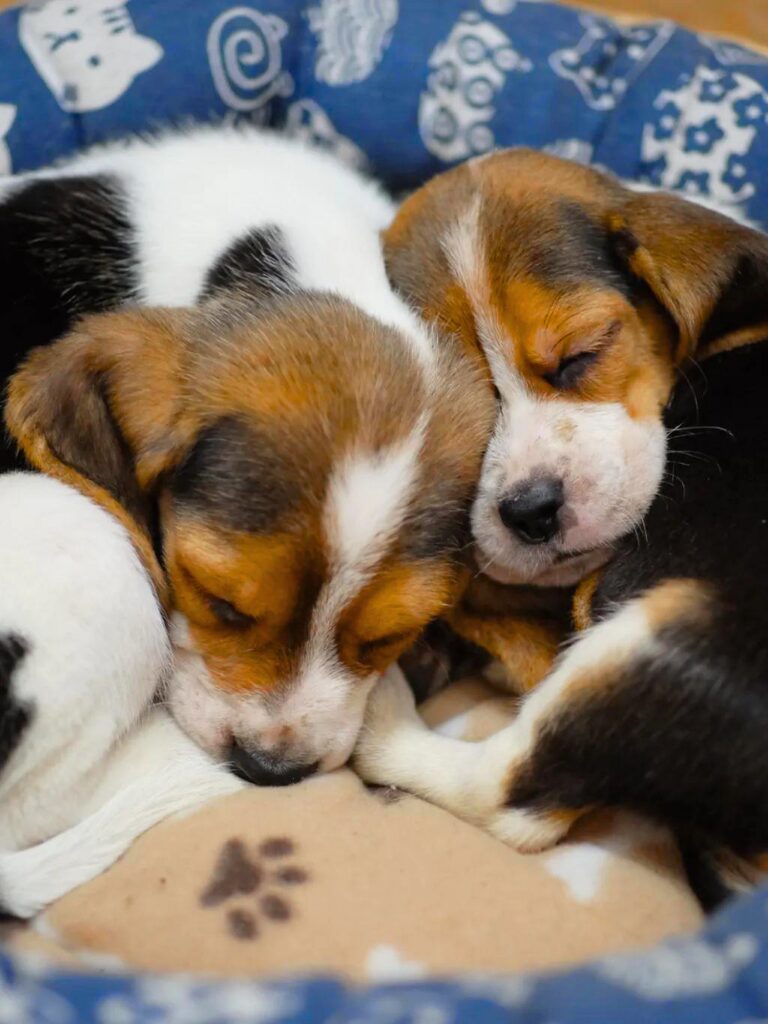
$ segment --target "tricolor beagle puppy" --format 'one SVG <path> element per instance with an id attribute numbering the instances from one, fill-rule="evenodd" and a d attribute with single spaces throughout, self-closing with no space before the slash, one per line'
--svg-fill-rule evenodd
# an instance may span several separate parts
<path id="1" fill-rule="evenodd" d="M 430 318 L 458 337 L 493 379 L 500 408 L 472 517 L 479 567 L 498 581 L 569 585 L 586 576 L 575 601 L 575 624 L 586 631 L 563 652 L 549 676 L 527 696 L 515 724 L 482 744 L 462 744 L 428 733 L 415 714 L 410 695 L 396 672 L 373 696 L 356 763 L 366 779 L 413 790 L 486 827 L 521 850 L 540 849 L 557 841 L 585 808 L 624 803 L 669 822 L 683 835 L 754 857 L 768 848 L 768 468 L 764 453 L 768 427 L 764 389 L 768 368 L 768 237 L 732 220 L 669 195 L 635 193 L 591 169 L 523 150 L 495 154 L 440 176 L 407 201 L 387 235 L 387 261 L 392 281 Z"/>
<path id="2" fill-rule="evenodd" d="M 462 584 L 471 506 L 494 413 L 493 396 L 456 346 L 442 344 L 387 283 L 379 236 L 394 211 L 376 187 L 323 154 L 253 130 L 211 129 L 100 148 L 53 170 L 9 180 L 0 194 L 0 294 L 8 371 L 36 344 L 11 381 L 5 410 L 6 424 L 30 465 L 73 486 L 108 511 L 126 529 L 171 618 L 176 667 L 167 685 L 167 703 L 180 726 L 210 754 L 230 760 L 238 774 L 258 783 L 286 784 L 345 763 L 358 736 L 367 697 L 379 675 L 439 613 L 453 603 Z"/>

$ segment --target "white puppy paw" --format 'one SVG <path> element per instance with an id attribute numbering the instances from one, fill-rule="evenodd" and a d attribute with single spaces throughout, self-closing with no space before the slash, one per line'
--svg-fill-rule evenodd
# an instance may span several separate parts
<path id="1" fill-rule="evenodd" d="M 364 781 L 382 785 L 397 785 L 396 768 L 400 762 L 399 753 L 401 747 L 417 734 L 427 730 L 418 714 L 413 695 L 399 668 L 395 665 L 376 684 L 369 698 L 363 725 L 352 760 L 353 767 Z"/>

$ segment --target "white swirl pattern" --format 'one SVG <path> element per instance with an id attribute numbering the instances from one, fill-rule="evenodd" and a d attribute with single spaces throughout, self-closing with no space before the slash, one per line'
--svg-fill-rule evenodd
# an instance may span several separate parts
<path id="1" fill-rule="evenodd" d="M 207 53 L 215 88 L 225 104 L 234 111 L 251 113 L 265 106 L 273 97 L 291 95 L 294 90 L 294 83 L 289 73 L 283 70 L 282 41 L 288 33 L 288 24 L 275 14 L 264 14 L 252 8 L 241 6 L 224 11 L 211 24 L 207 39 Z"/>

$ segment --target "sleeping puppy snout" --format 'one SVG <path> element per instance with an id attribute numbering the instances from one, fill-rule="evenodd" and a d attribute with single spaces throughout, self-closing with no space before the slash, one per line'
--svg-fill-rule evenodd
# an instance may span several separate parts
<path id="1" fill-rule="evenodd" d="M 258 666 L 246 657 L 225 666 L 252 684 L 237 694 L 225 689 L 228 678 L 224 675 L 219 686 L 206 660 L 196 650 L 186 618 L 178 612 L 173 615 L 171 634 L 175 655 L 175 671 L 168 682 L 165 697 L 174 716 L 186 733 L 207 751 L 228 761 L 235 773 L 259 785 L 288 785 L 317 772 L 329 772 L 344 764 L 350 756 L 362 724 L 365 703 L 377 676 L 373 671 L 364 680 L 351 676 L 345 679 L 341 669 L 332 678 L 318 667 L 280 680 L 278 687 L 259 686 Z"/>
<path id="2" fill-rule="evenodd" d="M 582 404 L 570 410 L 565 402 L 527 400 L 502 409 L 486 455 L 478 495 L 471 515 L 479 565 L 498 582 L 570 585 L 609 558 L 612 543 L 632 529 L 641 513 L 649 506 L 662 480 L 667 437 L 661 422 L 655 418 L 631 419 L 620 404 L 606 403 Z"/>

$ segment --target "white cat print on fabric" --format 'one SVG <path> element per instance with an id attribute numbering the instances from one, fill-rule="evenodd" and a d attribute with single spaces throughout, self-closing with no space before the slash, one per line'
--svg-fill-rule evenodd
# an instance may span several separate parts
<path id="1" fill-rule="evenodd" d="M 290 74 L 283 69 L 282 42 L 288 32 L 288 24 L 278 16 L 261 12 L 249 7 L 240 6 L 223 11 L 210 26 L 207 39 L 207 54 L 215 87 L 223 102 L 234 111 L 253 114 L 266 106 L 272 98 L 290 96 L 294 91 L 294 83 Z"/>
<path id="2" fill-rule="evenodd" d="M 327 150 L 347 165 L 364 171 L 369 164 L 364 152 L 350 139 L 338 132 L 325 110 L 314 100 L 306 98 L 292 103 L 288 109 L 285 126 L 285 133 L 291 137 L 299 139 L 312 145 Z"/>
<path id="3" fill-rule="evenodd" d="M 361 81 L 368 77 L 379 64 L 390 41 L 398 18 L 398 0 L 322 0 L 321 4 L 306 11 L 310 27 L 317 37 L 318 47 L 315 74 L 318 80 L 333 86 L 339 86 Z"/>
<path id="4" fill-rule="evenodd" d="M 4 140 L 15 119 L 17 109 L 14 105 L 0 103 L 0 175 L 8 174 L 12 171 L 11 155 L 7 145 Z"/>
<path id="5" fill-rule="evenodd" d="M 427 82 L 427 90 L 421 94 L 419 109 L 419 129 L 426 148 L 443 161 L 450 162 L 485 153 L 494 147 L 495 136 L 489 123 L 495 114 L 495 97 L 503 86 L 510 71 L 529 72 L 533 66 L 529 60 L 519 55 L 504 32 L 475 12 L 464 12 L 446 40 L 438 45 L 431 54 L 428 65 L 431 70 Z"/>
<path id="6" fill-rule="evenodd" d="M 49 0 L 24 6 L 19 15 L 19 39 L 27 55 L 63 110 L 73 113 L 83 113 L 107 107 L 125 93 L 136 77 L 154 66 L 163 56 L 164 51 L 156 41 L 136 33 L 132 20 L 125 5 L 104 0 Z"/>

